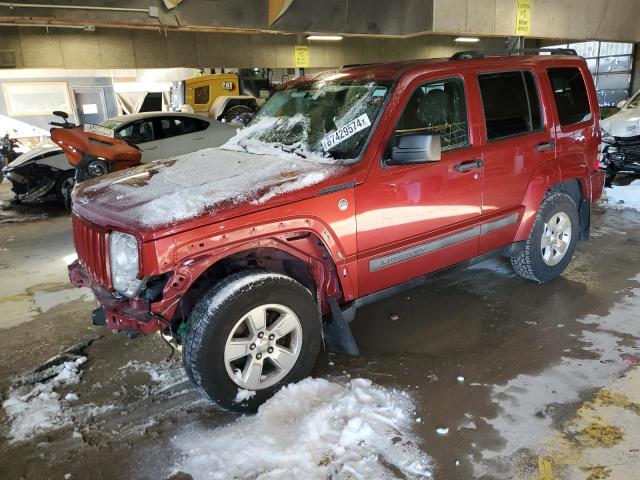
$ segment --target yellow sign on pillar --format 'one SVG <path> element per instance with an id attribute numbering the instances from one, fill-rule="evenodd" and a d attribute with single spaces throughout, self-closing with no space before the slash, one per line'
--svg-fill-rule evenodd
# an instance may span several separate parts
<path id="1" fill-rule="evenodd" d="M 531 27 L 531 8 L 532 0 L 516 0 L 516 19 L 515 36 L 526 36 L 530 35 Z"/>
<path id="2" fill-rule="evenodd" d="M 294 66 L 298 68 L 304 68 L 309 67 L 309 62 L 308 47 L 304 45 L 296 45 L 294 48 Z"/>

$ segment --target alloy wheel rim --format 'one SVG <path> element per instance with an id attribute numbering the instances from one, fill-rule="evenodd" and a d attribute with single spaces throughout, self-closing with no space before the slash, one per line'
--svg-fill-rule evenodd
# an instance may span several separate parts
<path id="1" fill-rule="evenodd" d="M 227 372 L 232 381 L 240 387 L 249 390 L 258 390 L 270 387 L 284 378 L 292 369 L 296 363 L 301 350 L 302 342 L 302 327 L 298 316 L 289 308 L 280 304 L 266 304 L 254 308 L 242 317 L 233 327 L 226 341 L 224 352 L 224 361 Z"/>
<path id="2" fill-rule="evenodd" d="M 74 178 L 73 177 L 69 177 L 62 182 L 61 189 L 62 192 L 69 192 L 73 189 L 75 182 Z"/>
<path id="3" fill-rule="evenodd" d="M 554 266 L 561 262 L 566 255 L 571 241 L 572 229 L 570 217 L 565 212 L 559 212 L 555 214 L 545 223 L 541 240 L 541 252 L 543 261 L 550 266 Z"/>

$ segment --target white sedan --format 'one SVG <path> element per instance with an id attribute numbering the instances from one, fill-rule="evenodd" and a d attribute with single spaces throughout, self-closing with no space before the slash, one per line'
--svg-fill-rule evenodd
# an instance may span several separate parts
<path id="1" fill-rule="evenodd" d="M 215 120 L 193 114 L 164 112 L 148 112 L 117 117 L 105 121 L 100 125 L 114 130 L 116 136 L 138 146 L 142 152 L 142 162 L 149 162 L 195 151 L 205 148 L 220 146 L 236 133 L 238 127 L 219 122 Z M 42 198 L 54 192 L 59 200 L 64 201 L 68 190 L 72 188 L 74 171 L 63 152 L 56 146 L 50 143 L 45 143 L 20 156 L 9 165 L 3 169 L 4 176 L 12 182 L 12 189 L 16 195 L 16 201 L 31 201 Z"/>

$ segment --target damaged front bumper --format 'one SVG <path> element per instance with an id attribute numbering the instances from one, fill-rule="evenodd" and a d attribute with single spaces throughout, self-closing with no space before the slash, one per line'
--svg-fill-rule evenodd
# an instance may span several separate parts
<path id="1" fill-rule="evenodd" d="M 94 282 L 77 259 L 68 268 L 69 277 L 72 284 L 76 287 L 87 287 L 92 289 L 99 306 L 93 313 L 92 320 L 95 325 L 103 325 L 113 330 L 120 331 L 130 334 L 149 334 L 163 329 L 169 324 L 166 320 L 151 312 L 150 303 L 143 299 L 130 299 L 122 297 L 117 297 L 103 287 Z"/>
<path id="2" fill-rule="evenodd" d="M 615 142 L 607 145 L 603 150 L 603 164 L 607 167 L 615 171 L 627 171 L 635 173 L 640 173 L 640 136 L 632 137 L 614 137 Z"/>

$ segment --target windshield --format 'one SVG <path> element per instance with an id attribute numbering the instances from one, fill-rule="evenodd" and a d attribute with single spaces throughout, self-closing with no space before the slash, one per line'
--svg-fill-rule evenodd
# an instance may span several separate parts
<path id="1" fill-rule="evenodd" d="M 99 124 L 101 126 L 114 130 L 123 123 L 121 120 L 117 120 L 111 119 L 112 120 L 107 120 Z"/>
<path id="2" fill-rule="evenodd" d="M 388 82 L 365 81 L 319 81 L 311 83 L 299 85 L 274 93 L 261 109 L 248 126 L 226 144 L 226 148 L 240 149 L 252 153 L 273 153 L 277 150 L 296 154 L 301 157 L 319 159 L 354 159 L 358 157 L 367 140 L 373 124 L 387 96 L 390 86 Z"/>

